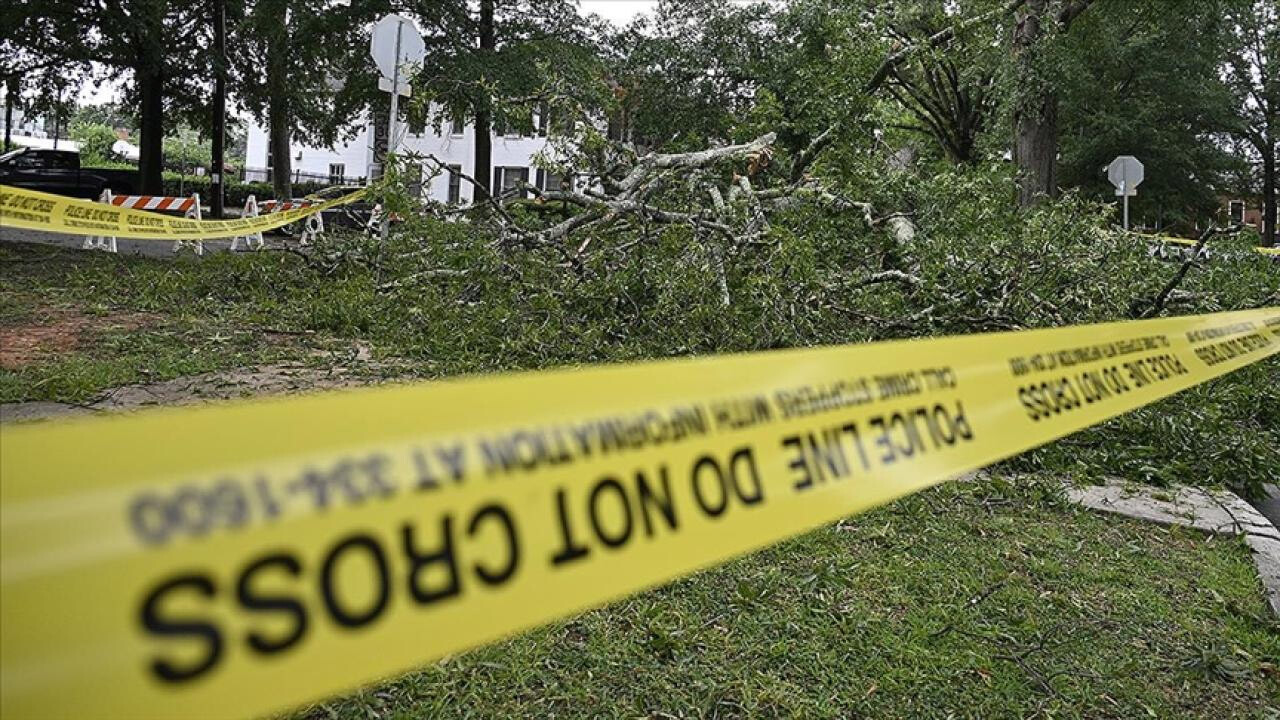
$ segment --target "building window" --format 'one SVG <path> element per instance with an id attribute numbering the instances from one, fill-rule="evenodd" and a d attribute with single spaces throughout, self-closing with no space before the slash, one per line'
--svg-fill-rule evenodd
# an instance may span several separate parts
<path id="1" fill-rule="evenodd" d="M 548 174 L 548 176 L 545 190 L 558 191 L 572 191 L 573 187 L 573 182 L 572 177 L 556 173 Z"/>
<path id="2" fill-rule="evenodd" d="M 506 196 L 510 193 L 514 196 L 521 183 L 527 183 L 529 170 L 525 167 L 495 167 L 494 181 L 495 194 L 501 197 Z M 527 197 L 527 190 L 519 188 L 518 197 Z"/>
<path id="3" fill-rule="evenodd" d="M 541 190 L 549 192 L 564 191 L 572 191 L 573 187 L 573 179 L 571 175 L 564 175 L 557 173 L 550 173 L 539 168 L 537 176 L 537 185 Z"/>
<path id="4" fill-rule="evenodd" d="M 461 137 L 464 135 L 465 125 L 461 112 L 453 115 L 451 123 L 450 134 L 454 137 Z"/>
<path id="5" fill-rule="evenodd" d="M 345 179 L 345 164 L 337 163 L 331 163 L 329 166 L 329 180 L 330 184 L 341 184 Z"/>
<path id="6" fill-rule="evenodd" d="M 461 175 L 462 169 L 461 165 L 448 165 L 448 204 L 461 204 Z"/>
<path id="7" fill-rule="evenodd" d="M 1233 200 L 1229 202 L 1229 224 L 1243 224 L 1244 218 L 1244 201 Z"/>

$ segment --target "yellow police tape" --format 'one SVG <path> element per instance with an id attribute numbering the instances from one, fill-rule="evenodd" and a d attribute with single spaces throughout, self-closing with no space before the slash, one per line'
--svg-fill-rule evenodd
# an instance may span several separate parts
<path id="1" fill-rule="evenodd" d="M 1280 307 L 1211 315 L 706 358 L 407 385 L 0 429 L 0 670 L 3 717 L 247 717 L 293 708 L 689 573 L 1019 453 L 1280 352 Z"/>
<path id="2" fill-rule="evenodd" d="M 90 236 L 111 236 L 136 239 L 201 240 L 242 236 L 279 228 L 325 210 L 352 202 L 365 195 L 368 190 L 362 189 L 342 197 L 307 207 L 287 210 L 258 217 L 227 220 L 193 220 L 56 195 L 0 184 L 0 226 Z"/>
<path id="3" fill-rule="evenodd" d="M 1198 241 L 1174 236 L 1159 235 L 1144 233 L 1134 233 L 1140 236 L 1162 242 L 1172 243 L 1187 246 L 1194 246 L 1198 244 Z M 1257 252 L 1264 255 L 1275 257 L 1280 257 L 1280 248 L 1273 248 L 1261 246 L 1252 248 Z"/>

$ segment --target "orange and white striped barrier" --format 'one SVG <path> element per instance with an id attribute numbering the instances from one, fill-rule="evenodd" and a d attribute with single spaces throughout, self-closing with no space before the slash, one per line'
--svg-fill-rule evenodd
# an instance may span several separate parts
<path id="1" fill-rule="evenodd" d="M 320 204 L 320 201 L 307 199 L 283 201 L 273 199 L 265 200 L 259 204 L 251 194 L 246 201 L 242 218 L 258 217 L 283 211 L 306 209 Z M 308 245 L 324 232 L 323 215 L 318 212 L 304 218 L 300 241 L 301 245 Z M 240 249 L 242 243 L 247 249 L 260 249 L 265 245 L 261 231 L 233 238 L 230 250 Z"/>
<path id="2" fill-rule="evenodd" d="M 184 219 L 202 220 L 201 208 L 198 194 L 193 193 L 190 197 L 137 195 L 113 195 L 109 189 L 104 189 L 99 201 L 117 207 L 158 212 L 182 212 Z M 117 252 L 117 236 L 90 236 L 84 242 L 83 249 L 98 249 L 110 252 Z M 203 245 L 201 240 L 180 240 L 175 242 L 173 249 L 176 253 L 185 245 L 192 247 L 197 255 L 203 255 Z"/>

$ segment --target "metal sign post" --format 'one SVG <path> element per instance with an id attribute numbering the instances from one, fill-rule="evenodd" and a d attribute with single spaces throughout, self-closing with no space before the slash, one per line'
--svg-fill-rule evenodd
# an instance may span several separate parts
<path id="1" fill-rule="evenodd" d="M 384 157 L 376 158 L 383 167 L 387 156 L 396 152 L 398 141 L 396 130 L 398 119 L 398 99 L 401 94 L 409 95 L 407 82 L 402 87 L 401 70 L 403 66 L 420 62 L 425 53 L 425 43 L 411 20 L 403 16 L 392 14 L 383 17 L 375 26 L 371 38 L 370 53 L 382 76 L 379 82 L 379 87 L 390 92 L 390 109 L 387 125 L 387 146 Z M 384 246 L 389 232 L 389 213 L 383 208 L 380 231 L 380 236 Z"/>
<path id="2" fill-rule="evenodd" d="M 398 62 L 393 65 L 392 76 L 390 106 L 388 121 L 388 157 L 395 153 L 397 144 L 396 127 L 398 116 L 399 65 Z M 381 220 L 380 231 L 380 240 L 384 248 L 389 234 L 389 213 L 384 206 Z M 397 23 L 396 27 L 395 50 L 395 59 L 400 57 L 403 33 L 403 23 Z M 1126 229 L 1127 227 L 1127 196 L 1126 198 Z"/>
<path id="3" fill-rule="evenodd" d="M 1126 232 L 1129 228 L 1129 197 L 1137 194 L 1137 187 L 1145 178 L 1145 169 L 1142 163 L 1133 156 L 1118 156 L 1107 168 L 1108 178 L 1117 189 L 1115 194 L 1123 197 L 1123 226 Z"/>
<path id="4" fill-rule="evenodd" d="M 1130 225 L 1129 218 L 1129 199 L 1130 195 L 1127 191 L 1127 181 L 1122 181 L 1120 191 L 1123 196 L 1123 228 L 1127 231 Z"/>

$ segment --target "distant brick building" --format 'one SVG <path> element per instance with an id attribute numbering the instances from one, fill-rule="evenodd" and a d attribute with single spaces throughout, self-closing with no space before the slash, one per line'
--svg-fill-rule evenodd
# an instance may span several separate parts
<path id="1" fill-rule="evenodd" d="M 1263 219 L 1262 204 L 1258 198 L 1233 198 L 1226 197 L 1221 198 L 1222 206 L 1220 210 L 1221 218 L 1226 224 L 1241 224 L 1252 227 L 1257 230 L 1259 234 L 1263 234 Z"/>

